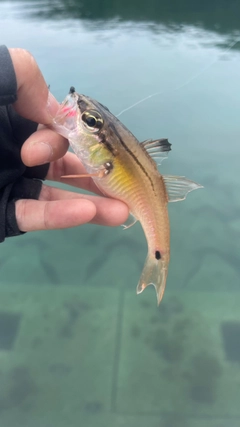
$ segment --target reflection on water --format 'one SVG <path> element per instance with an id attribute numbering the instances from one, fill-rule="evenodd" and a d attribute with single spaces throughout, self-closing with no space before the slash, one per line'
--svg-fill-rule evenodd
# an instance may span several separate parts
<path id="1" fill-rule="evenodd" d="M 239 288 L 240 278 L 239 117 L 240 68 L 239 43 L 230 49 L 226 47 L 239 37 L 239 2 L 156 1 L 38 1 L 0 1 L 2 42 L 27 48 L 34 54 L 55 96 L 61 101 L 72 84 L 79 91 L 95 98 L 117 113 L 154 93 L 159 93 L 125 112 L 120 118 L 139 139 L 168 137 L 173 146 L 168 160 L 160 167 L 164 174 L 184 175 L 204 185 L 204 190 L 197 192 L 184 202 L 170 205 L 171 235 L 171 261 L 166 293 L 162 304 L 156 309 L 154 290 L 149 289 L 136 298 L 135 290 L 146 255 L 146 243 L 139 223 L 125 231 L 88 225 L 75 230 L 63 230 L 29 234 L 7 241 L 0 246 L 1 280 L 0 315 L 0 425 L 15 427 L 85 426 L 174 427 L 237 427 L 240 423 L 239 398 L 239 351 L 240 299 Z"/>
<path id="2" fill-rule="evenodd" d="M 150 0 L 146 1 L 132 0 L 115 0 L 114 2 L 110 0 L 63 0 L 41 1 L 37 0 L 34 2 L 29 2 L 27 6 L 28 11 L 30 5 L 30 13 L 39 18 L 46 19 L 60 19 L 64 20 L 69 18 L 93 21 L 100 20 L 105 24 L 110 20 L 141 22 L 149 22 L 149 26 L 157 23 L 166 25 L 174 31 L 180 31 L 184 25 L 191 25 L 224 34 L 239 32 L 239 24 L 240 6 L 239 2 L 222 0 L 216 2 L 202 1 L 200 6 L 198 1 L 184 0 L 180 2 L 170 2 L 167 0 Z"/>

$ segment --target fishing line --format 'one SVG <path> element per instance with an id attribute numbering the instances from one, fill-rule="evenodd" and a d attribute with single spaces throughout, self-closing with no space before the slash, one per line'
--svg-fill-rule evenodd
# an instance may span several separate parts
<path id="1" fill-rule="evenodd" d="M 145 97 L 136 102 L 130 106 L 124 109 L 118 114 L 115 116 L 118 117 L 127 111 L 144 102 L 147 100 L 159 95 L 161 95 L 165 93 L 174 92 L 179 90 L 186 86 L 199 77 L 205 72 L 208 70 L 216 63 L 220 60 L 220 56 L 219 54 L 217 58 L 216 58 L 208 64 L 202 70 L 195 74 L 191 77 L 185 82 L 178 86 L 172 89 L 165 90 L 156 92 Z M 239 38 L 233 42 L 225 49 L 222 51 L 221 56 L 225 54 L 240 42 L 240 38 Z"/>

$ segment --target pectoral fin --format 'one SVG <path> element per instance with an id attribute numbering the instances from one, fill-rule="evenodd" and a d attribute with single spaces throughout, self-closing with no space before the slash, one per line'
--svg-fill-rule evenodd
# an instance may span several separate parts
<path id="1" fill-rule="evenodd" d="M 178 176 L 165 175 L 163 177 L 168 195 L 168 201 L 171 202 L 175 202 L 184 200 L 187 196 L 188 193 L 194 190 L 201 188 L 203 188 L 203 186 L 192 181 L 191 181 L 184 177 Z"/>
<path id="2" fill-rule="evenodd" d="M 70 175 L 66 175 L 60 177 L 63 179 L 68 179 L 83 178 L 96 177 L 101 178 L 105 175 L 105 171 L 103 170 L 100 171 L 95 173 L 89 174 Z"/>

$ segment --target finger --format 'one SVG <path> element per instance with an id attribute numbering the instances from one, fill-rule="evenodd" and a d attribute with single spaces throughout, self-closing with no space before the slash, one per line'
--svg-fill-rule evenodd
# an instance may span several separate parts
<path id="1" fill-rule="evenodd" d="M 16 218 L 19 229 L 23 232 L 40 230 L 59 229 L 68 228 L 78 226 L 88 222 L 96 215 L 96 209 L 94 203 L 88 200 L 82 199 L 47 201 L 41 201 L 29 199 L 24 199 L 16 201 Z"/>
<path id="2" fill-rule="evenodd" d="M 17 48 L 9 49 L 15 72 L 17 81 L 17 86 L 18 100 L 13 105 L 17 112 L 24 117 L 38 123 L 50 124 L 59 107 L 57 100 L 49 92 L 48 87 L 36 62 L 32 55 L 26 50 Z"/>
<path id="3" fill-rule="evenodd" d="M 89 221 L 96 224 L 100 225 L 111 226 L 118 226 L 124 223 L 127 219 L 129 214 L 129 210 L 126 204 L 118 200 L 103 197 L 80 194 L 44 185 L 43 186 L 38 200 L 45 201 L 53 201 L 60 200 L 64 201 L 73 200 L 87 200 L 95 205 L 96 211 L 94 217 Z"/>
<path id="4" fill-rule="evenodd" d="M 26 166 L 31 166 L 39 165 L 54 161 L 62 157 L 66 152 L 68 148 L 68 141 L 64 138 L 53 131 L 47 128 L 43 128 L 33 133 L 24 143 L 21 150 L 21 154 L 22 160 Z"/>
<path id="5" fill-rule="evenodd" d="M 76 174 L 83 174 L 87 172 L 84 167 L 76 155 L 70 152 L 66 152 L 65 156 L 54 162 L 50 164 L 50 165 L 46 179 L 53 181 L 65 183 L 65 184 L 84 189 L 93 192 L 97 194 L 102 194 L 101 192 L 95 184 L 91 177 L 87 178 L 65 179 L 60 177 L 65 175 Z"/>

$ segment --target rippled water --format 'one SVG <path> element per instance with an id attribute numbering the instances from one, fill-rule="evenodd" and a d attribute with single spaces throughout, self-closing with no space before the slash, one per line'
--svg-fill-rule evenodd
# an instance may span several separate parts
<path id="1" fill-rule="evenodd" d="M 166 293 L 163 302 L 157 310 L 153 287 L 136 298 L 135 290 L 146 255 L 146 243 L 139 224 L 126 231 L 89 225 L 77 229 L 34 233 L 8 240 L 0 246 L 1 263 L 0 336 L 8 336 L 8 349 L 0 349 L 0 380 L 0 417 L 3 426 L 108 426 L 194 426 L 238 426 L 240 421 L 239 401 L 240 271 L 240 200 L 239 172 L 240 42 L 233 45 L 240 37 L 238 4 L 220 1 L 215 8 L 207 3 L 185 1 L 170 7 L 169 2 L 62 1 L 0 2 L 1 24 L 1 43 L 27 48 L 33 53 L 54 95 L 61 101 L 72 85 L 80 92 L 94 97 L 116 114 L 152 94 L 158 93 L 120 115 L 121 120 L 140 139 L 168 137 L 172 145 L 172 151 L 161 169 L 163 173 L 188 176 L 206 187 L 189 195 L 186 202 L 169 205 L 171 228 L 171 260 Z"/>

